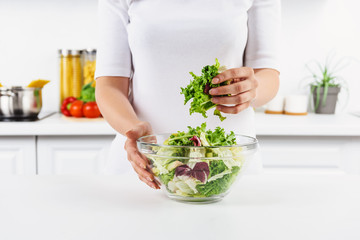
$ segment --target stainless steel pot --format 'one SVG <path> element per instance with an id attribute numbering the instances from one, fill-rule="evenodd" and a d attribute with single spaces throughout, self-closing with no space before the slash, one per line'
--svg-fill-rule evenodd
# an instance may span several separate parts
<path id="1" fill-rule="evenodd" d="M 16 87 L 0 87 L 0 120 L 15 120 L 36 119 L 41 110 L 42 106 L 42 88 L 33 88 L 14 86 Z"/>

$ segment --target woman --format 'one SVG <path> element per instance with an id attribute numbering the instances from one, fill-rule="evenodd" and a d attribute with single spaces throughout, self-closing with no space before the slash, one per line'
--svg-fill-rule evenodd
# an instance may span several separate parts
<path id="1" fill-rule="evenodd" d="M 277 57 L 277 48 L 280 19 L 280 0 L 150 0 L 100 0 L 99 6 L 100 28 L 100 42 L 98 52 L 96 98 L 103 115 L 112 127 L 119 133 L 112 145 L 109 158 L 110 164 L 114 170 L 119 170 L 126 151 L 127 157 L 140 179 L 152 188 L 158 189 L 159 187 L 148 167 L 148 160 L 138 152 L 135 139 L 151 133 L 172 132 L 185 130 L 187 126 L 197 126 L 206 121 L 209 128 L 220 126 L 235 133 L 255 136 L 253 107 L 259 107 L 271 100 L 276 95 L 279 85 L 279 77 Z M 183 106 L 184 98 L 180 93 L 180 87 L 186 87 L 191 77 L 188 72 L 200 73 L 203 66 L 213 64 L 216 58 L 229 69 L 214 78 L 212 82 L 217 83 L 232 79 L 230 85 L 214 88 L 210 92 L 214 97 L 212 101 L 218 105 L 217 109 L 226 114 L 227 118 L 223 123 L 215 116 L 210 115 L 206 120 L 199 114 L 189 115 L 189 105 Z M 219 97 L 228 94 L 232 96 Z"/>

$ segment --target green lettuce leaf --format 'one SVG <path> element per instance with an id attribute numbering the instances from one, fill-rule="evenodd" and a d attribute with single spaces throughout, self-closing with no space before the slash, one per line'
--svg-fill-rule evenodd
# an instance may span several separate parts
<path id="1" fill-rule="evenodd" d="M 200 193 L 199 194 L 203 195 L 207 197 L 224 193 L 228 190 L 233 183 L 235 181 L 240 169 L 239 167 L 233 167 L 231 173 L 224 176 L 213 181 L 208 182 L 205 184 L 200 184 L 196 186 L 196 190 Z"/>
<path id="2" fill-rule="evenodd" d="M 193 78 L 190 82 L 185 88 L 181 88 L 181 94 L 185 96 L 184 104 L 186 104 L 191 100 L 189 112 L 190 112 L 190 115 L 196 112 L 202 114 L 203 118 L 207 118 L 206 112 L 212 108 L 216 107 L 216 104 L 212 103 L 211 100 L 212 96 L 208 94 L 209 89 L 217 87 L 228 84 L 228 82 L 224 82 L 219 84 L 213 84 L 211 80 L 221 72 L 219 72 L 220 64 L 218 60 L 219 59 L 215 59 L 216 63 L 213 65 L 208 65 L 203 67 L 201 76 L 198 76 L 191 72 L 190 73 Z M 214 115 L 218 116 L 221 121 L 227 119 L 221 115 L 220 111 L 215 109 Z"/>
<path id="3" fill-rule="evenodd" d="M 226 134 L 224 128 L 218 127 L 214 130 L 206 130 L 206 123 L 202 123 L 200 126 L 193 128 L 189 126 L 187 132 L 182 131 L 178 131 L 178 132 L 171 135 L 164 143 L 166 145 L 189 146 L 194 146 L 193 142 L 189 139 L 193 137 L 193 136 L 197 136 L 201 141 L 207 145 L 212 146 L 225 146 L 236 145 L 236 139 L 235 135 L 231 130 L 230 134 Z"/>
<path id="4" fill-rule="evenodd" d="M 166 174 L 160 174 L 159 177 L 162 183 L 163 183 L 167 186 L 170 181 L 174 178 L 175 173 L 175 169 L 172 170 L 172 171 Z"/>
<path id="5" fill-rule="evenodd" d="M 92 86 L 93 82 L 91 82 L 88 84 L 83 86 L 81 92 L 80 97 L 79 99 L 85 102 L 94 102 L 96 101 L 95 94 L 95 88 Z"/>

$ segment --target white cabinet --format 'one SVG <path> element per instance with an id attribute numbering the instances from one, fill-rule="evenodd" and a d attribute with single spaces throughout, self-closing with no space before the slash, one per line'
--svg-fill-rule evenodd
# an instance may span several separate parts
<path id="1" fill-rule="evenodd" d="M 17 136 L 15 137 L 0 137 L 0 174 L 3 175 L 11 174 L 28 175 L 36 175 L 36 145 L 35 136 L 29 136 L 25 137 Z"/>
<path id="2" fill-rule="evenodd" d="M 36 122 L 0 122 L 0 174 L 72 174 L 76 175 L 83 174 L 101 174 L 105 164 L 106 155 L 116 133 L 104 120 L 100 119 L 91 120 L 87 119 L 66 119 L 60 113 Z M 312 114 L 300 117 L 257 114 L 255 118 L 264 167 L 317 168 L 330 168 L 352 173 L 360 174 L 360 119 L 350 115 L 332 115 Z"/>
<path id="3" fill-rule="evenodd" d="M 350 173 L 360 173 L 360 137 L 314 136 L 258 136 L 262 157 L 263 163 L 265 167 L 306 167 L 337 168 Z"/>
<path id="4" fill-rule="evenodd" d="M 71 174 L 100 174 L 104 167 L 107 153 L 114 136 L 38 136 L 37 149 L 38 154 L 37 158 L 38 162 L 38 174 L 54 174 L 58 175 Z"/>

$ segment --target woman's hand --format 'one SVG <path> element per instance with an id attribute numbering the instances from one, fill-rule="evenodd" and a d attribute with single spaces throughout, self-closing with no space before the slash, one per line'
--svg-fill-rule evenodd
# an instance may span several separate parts
<path id="1" fill-rule="evenodd" d="M 221 73 L 212 79 L 213 84 L 218 84 L 229 80 L 231 84 L 211 89 L 209 93 L 214 96 L 219 96 L 212 98 L 212 102 L 218 105 L 216 108 L 220 111 L 225 113 L 236 114 L 248 108 L 255 99 L 257 95 L 257 88 L 259 84 L 255 76 L 254 69 L 247 67 L 241 67 L 227 70 Z M 222 95 L 229 95 L 227 96 L 220 96 Z"/>
<path id="2" fill-rule="evenodd" d="M 129 130 L 126 134 L 127 139 L 124 147 L 127 152 L 127 157 L 136 173 L 138 174 L 139 179 L 145 183 L 149 186 L 155 189 L 160 189 L 159 185 L 154 178 L 154 176 L 149 167 L 149 161 L 144 155 L 139 152 L 137 147 L 136 140 L 141 137 L 152 133 L 152 130 L 150 124 L 146 122 L 139 122 L 133 129 Z"/>

